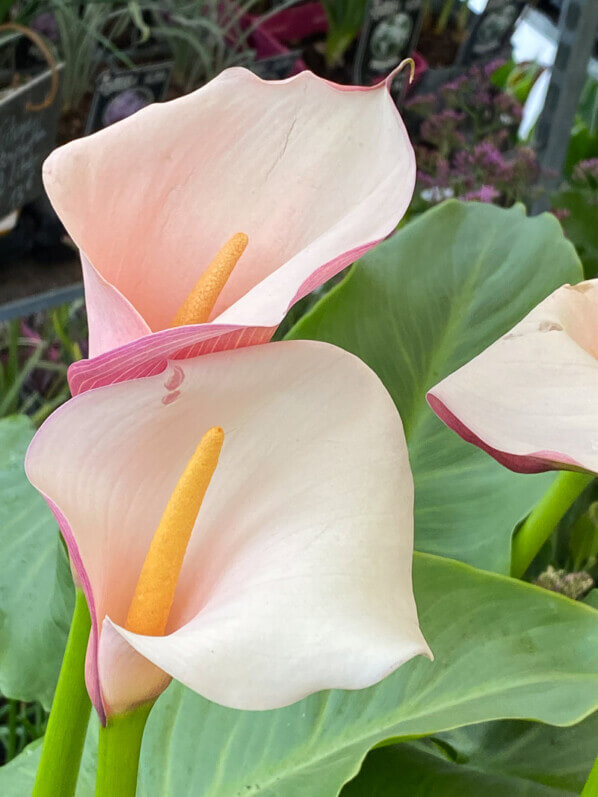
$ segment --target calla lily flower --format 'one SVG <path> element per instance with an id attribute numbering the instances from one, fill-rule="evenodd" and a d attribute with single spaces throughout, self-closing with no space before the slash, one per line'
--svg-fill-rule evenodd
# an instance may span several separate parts
<path id="1" fill-rule="evenodd" d="M 435 386 L 428 394 L 428 401 L 435 413 L 464 439 L 482 448 L 502 464 L 515 471 L 529 473 L 558 469 L 598 472 L 598 280 L 590 280 L 574 286 L 566 285 L 557 290 L 530 312 L 519 324 L 475 358 Z"/>
<path id="2" fill-rule="evenodd" d="M 393 231 L 409 205 L 415 181 L 414 152 L 388 89 L 390 79 L 370 88 L 335 85 L 306 71 L 286 80 L 266 82 L 243 68 L 227 69 L 200 90 L 169 102 L 155 104 L 112 126 L 54 150 L 44 165 L 44 182 L 50 200 L 81 253 L 89 325 L 91 359 L 72 365 L 69 382 L 74 395 L 93 387 L 161 372 L 169 360 L 269 341 L 290 306 L 344 268 Z M 179 313 L 189 295 L 236 234 L 244 240 L 220 272 L 206 274 L 211 294 L 198 313 Z"/>
<path id="3" fill-rule="evenodd" d="M 25 458 L 28 478 L 46 498 L 59 523 L 90 608 L 92 624 L 86 667 L 87 688 L 102 720 L 158 696 L 173 677 L 213 701 L 239 709 L 270 709 L 283 706 L 321 689 L 356 689 L 376 682 L 417 654 L 431 655 L 419 627 L 411 583 L 413 536 L 413 485 L 401 422 L 393 402 L 375 374 L 357 358 L 328 344 L 299 341 L 267 344 L 172 362 L 163 373 L 89 391 L 69 401 L 42 424 Z"/>

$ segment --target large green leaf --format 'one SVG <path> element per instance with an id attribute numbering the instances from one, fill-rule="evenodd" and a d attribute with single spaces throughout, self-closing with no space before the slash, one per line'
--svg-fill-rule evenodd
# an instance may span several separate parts
<path id="1" fill-rule="evenodd" d="M 554 724 L 574 723 L 595 710 L 598 704 L 598 612 L 589 606 L 525 583 L 475 569 L 458 562 L 424 554 L 415 554 L 414 580 L 422 627 L 437 659 L 433 662 L 420 658 L 409 663 L 375 687 L 355 692 L 336 691 L 317 694 L 287 708 L 266 712 L 238 712 L 215 705 L 174 683 L 158 701 L 150 716 L 143 744 L 139 796 L 144 797 L 233 797 L 256 794 L 262 797 L 333 797 L 356 774 L 367 751 L 381 740 L 436 734 L 459 726 L 508 717 L 537 719 Z M 8 792 L 0 768 L 0 794 Z M 86 758 L 86 769 L 91 771 L 94 765 Z M 29 786 L 34 774 L 29 766 Z M 21 767 L 21 780 L 27 776 Z"/>
<path id="2" fill-rule="evenodd" d="M 268 712 L 239 712 L 219 707 L 175 684 L 163 695 L 150 717 L 143 748 L 140 794 L 144 797 L 227 797 L 256 794 L 266 797 L 333 797 L 356 772 L 365 753 L 383 738 L 428 735 L 467 724 L 506 717 L 533 718 L 556 724 L 573 723 L 594 710 L 598 703 L 598 611 L 531 585 L 471 568 L 461 563 L 417 553 L 414 574 L 422 628 L 437 658 L 434 663 L 421 658 L 409 663 L 375 687 L 357 692 L 336 691 L 315 695 L 287 708 Z"/>
<path id="3" fill-rule="evenodd" d="M 34 431 L 25 415 L 0 419 L 0 550 L 2 557 L 0 572 L 0 692 L 11 698 L 41 701 L 46 709 L 50 706 L 68 633 L 73 606 L 74 592 L 67 557 L 59 537 L 57 526 L 45 502 L 27 480 L 23 468 L 24 454 Z"/>
<path id="4" fill-rule="evenodd" d="M 515 797 L 572 797 L 580 792 L 557 789 L 508 775 L 481 771 L 474 767 L 449 761 L 416 744 L 400 744 L 395 746 L 382 748 L 372 751 L 368 756 L 359 775 L 342 790 L 342 797 L 437 797 Z"/>
<path id="5" fill-rule="evenodd" d="M 535 797 L 576 795 L 580 793 L 591 769 L 597 752 L 598 726 L 598 712 L 572 727 L 560 728 L 534 722 L 504 721 L 469 726 L 439 735 L 435 741 L 427 740 L 377 749 L 369 753 L 357 777 L 343 789 L 342 797 L 425 797 L 432 794 L 441 797 L 474 797 L 483 794 L 493 797 L 509 797 L 513 795 Z"/>
<path id="6" fill-rule="evenodd" d="M 356 354 L 376 371 L 395 400 L 405 426 L 416 489 L 416 546 L 419 550 L 457 558 L 476 566 L 504 573 L 509 571 L 511 534 L 516 525 L 530 510 L 550 484 L 553 475 L 521 476 L 505 470 L 478 448 L 465 443 L 438 420 L 426 404 L 425 393 L 432 385 L 480 352 L 523 317 L 536 304 L 563 282 L 578 282 L 583 274 L 573 246 L 565 239 L 557 221 L 549 214 L 527 219 L 521 207 L 504 210 L 494 206 L 450 201 L 423 215 L 363 258 L 343 281 L 294 327 L 288 337 L 326 340 Z"/>
<path id="7" fill-rule="evenodd" d="M 505 721 L 479 724 L 439 734 L 438 740 L 457 760 L 477 769 L 496 774 L 500 773 L 523 780 L 533 781 L 547 786 L 577 793 L 581 792 L 598 752 L 598 713 L 596 712 L 572 727 L 560 728 L 539 723 L 518 721 Z"/>

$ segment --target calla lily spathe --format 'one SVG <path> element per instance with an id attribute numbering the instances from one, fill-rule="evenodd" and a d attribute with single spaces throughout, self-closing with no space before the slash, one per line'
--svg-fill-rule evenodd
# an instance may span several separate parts
<path id="1" fill-rule="evenodd" d="M 394 404 L 376 375 L 356 357 L 327 344 L 299 341 L 256 346 L 169 363 L 165 373 L 88 391 L 68 402 L 44 423 L 29 448 L 25 465 L 30 480 L 47 499 L 58 520 L 93 616 L 85 677 L 92 700 L 102 718 L 126 710 L 161 693 L 172 676 L 211 700 L 238 709 L 268 709 L 283 706 L 324 688 L 366 688 L 417 654 L 431 655 L 418 625 L 411 581 L 413 534 L 413 485 L 401 422 Z M 201 437 L 211 428 L 224 442 L 188 545 L 164 633 L 152 637 L 126 630 L 129 607 L 149 546 L 173 489 Z"/>
<path id="2" fill-rule="evenodd" d="M 515 471 L 531 473 L 554 469 L 584 470 L 598 474 L 598 280 L 591 280 L 573 286 L 565 285 L 545 299 L 508 333 L 471 361 L 436 385 L 428 394 L 428 402 L 439 417 L 466 440 L 479 446 L 504 465 Z"/>
<path id="3" fill-rule="evenodd" d="M 73 364 L 69 377 L 73 395 L 93 387 L 161 372 L 168 360 L 268 341 L 291 305 L 352 262 L 393 231 L 410 203 L 415 179 L 415 158 L 405 128 L 388 90 L 388 81 L 370 88 L 338 86 L 305 71 L 287 80 L 266 82 L 241 67 L 226 70 L 198 91 L 167 103 L 153 105 L 114 125 L 55 150 L 44 164 L 44 184 L 54 207 L 81 252 L 90 332 L 90 359 Z M 248 235 L 248 246 L 218 298 L 207 322 L 168 328 L 198 278 L 226 242 L 238 232 Z"/>

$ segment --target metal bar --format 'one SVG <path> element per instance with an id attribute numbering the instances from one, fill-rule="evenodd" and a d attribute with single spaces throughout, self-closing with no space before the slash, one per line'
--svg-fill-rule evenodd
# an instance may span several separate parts
<path id="1" fill-rule="evenodd" d="M 590 59 L 598 25 L 598 0 L 565 0 L 559 17 L 559 42 L 545 103 L 535 133 L 535 146 L 543 173 L 542 183 L 546 190 L 542 197 L 534 203 L 533 212 L 540 212 L 548 208 L 550 202 L 549 191 L 557 187 L 560 181 L 569 143 L 570 136 L 580 95 L 587 77 L 588 63 Z"/>
<path id="2" fill-rule="evenodd" d="M 84 296 L 83 282 L 74 284 L 37 294 L 0 305 L 0 322 L 9 320 L 13 318 L 22 317 L 62 304 L 70 302 Z"/>

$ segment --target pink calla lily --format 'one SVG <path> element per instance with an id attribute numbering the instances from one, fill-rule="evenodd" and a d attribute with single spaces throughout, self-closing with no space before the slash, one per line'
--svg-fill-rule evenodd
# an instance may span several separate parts
<path id="1" fill-rule="evenodd" d="M 405 129 L 388 90 L 388 81 L 369 88 L 334 85 L 306 71 L 284 81 L 266 82 L 241 67 L 226 70 L 198 91 L 167 103 L 155 104 L 96 134 L 72 142 L 54 151 L 44 165 L 44 183 L 52 203 L 81 252 L 90 330 L 90 358 L 71 366 L 70 383 L 74 394 L 94 387 L 163 371 L 168 360 L 268 341 L 291 305 L 352 262 L 393 231 L 410 203 L 415 179 L 415 157 Z M 239 230 L 247 235 L 250 243 L 216 301 L 207 323 L 168 327 L 197 280 L 222 246 Z"/>
<path id="2" fill-rule="evenodd" d="M 501 463 L 514 471 L 532 473 L 555 469 L 569 469 L 598 473 L 598 280 L 590 280 L 574 286 L 565 285 L 544 300 L 508 333 L 471 361 L 436 385 L 427 395 L 430 406 L 442 420 L 468 442 L 478 445 Z"/>
<path id="3" fill-rule="evenodd" d="M 375 374 L 354 356 L 327 344 L 298 341 L 239 349 L 169 363 L 165 373 L 88 391 L 66 403 L 45 422 L 30 445 L 26 461 L 27 475 L 53 508 L 90 607 L 92 622 L 86 673 L 89 692 L 102 720 L 158 695 L 172 676 L 213 701 L 240 709 L 272 709 L 326 688 L 362 688 L 374 683 L 417 654 L 431 655 L 418 625 L 411 583 L 413 536 L 413 485 L 401 422 L 393 402 Z M 153 637 L 125 629 L 127 612 L 148 548 L 174 486 L 202 435 L 216 425 L 224 430 L 224 444 L 188 545 L 165 632 Z"/>

